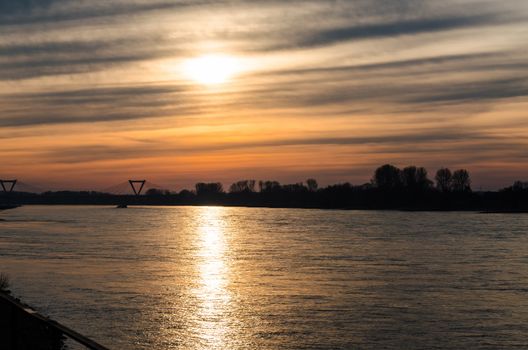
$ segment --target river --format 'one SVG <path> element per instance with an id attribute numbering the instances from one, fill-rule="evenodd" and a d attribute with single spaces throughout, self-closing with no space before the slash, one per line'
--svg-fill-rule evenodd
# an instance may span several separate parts
<path id="1" fill-rule="evenodd" d="M 218 207 L 132 207 L 125 209 L 98 206 L 26 206 L 0 213 L 0 271 L 10 275 L 13 294 L 42 313 L 113 349 L 507 349 L 528 347 L 528 215 L 450 212 L 340 211 Z"/>

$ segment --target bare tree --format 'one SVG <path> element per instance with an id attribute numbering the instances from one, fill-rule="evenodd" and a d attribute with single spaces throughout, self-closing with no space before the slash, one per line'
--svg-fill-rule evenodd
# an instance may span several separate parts
<path id="1" fill-rule="evenodd" d="M 428 174 L 427 170 L 423 167 L 419 167 L 417 170 L 416 179 L 418 188 L 422 190 L 428 189 L 432 186 L 433 182 L 428 178 Z"/>
<path id="2" fill-rule="evenodd" d="M 402 181 L 404 186 L 408 189 L 416 189 L 417 185 L 417 176 L 418 170 L 416 166 L 409 166 L 404 168 L 401 172 Z"/>
<path id="3" fill-rule="evenodd" d="M 512 190 L 515 191 L 523 191 L 528 190 L 528 182 L 519 181 L 515 181 L 512 187 Z"/>
<path id="4" fill-rule="evenodd" d="M 430 187 L 432 183 L 427 177 L 427 170 L 422 167 L 410 166 L 403 169 L 401 173 L 402 181 L 403 185 L 408 189 L 413 190 L 425 190 Z"/>
<path id="5" fill-rule="evenodd" d="M 197 183 L 195 186 L 197 196 L 198 195 L 206 195 L 223 193 L 223 187 L 221 183 Z"/>
<path id="6" fill-rule="evenodd" d="M 437 172 L 435 177 L 437 189 L 443 192 L 449 192 L 451 189 L 452 175 L 451 171 L 447 168 L 442 168 L 437 171 Z"/>
<path id="7" fill-rule="evenodd" d="M 471 192 L 471 183 L 470 176 L 467 170 L 463 169 L 459 169 L 454 172 L 452 176 L 452 181 L 451 185 L 454 192 Z"/>
<path id="8" fill-rule="evenodd" d="M 316 180 L 312 178 L 306 180 L 306 183 L 309 191 L 313 192 L 317 191 L 318 187 L 318 184 Z"/>
<path id="9" fill-rule="evenodd" d="M 243 180 L 233 183 L 230 187 L 229 192 L 233 193 L 250 192 L 255 192 L 255 180 Z M 259 185 L 260 187 L 260 182 Z"/>
<path id="10" fill-rule="evenodd" d="M 260 181 L 259 184 L 260 192 L 273 192 L 280 191 L 281 187 L 280 183 L 276 181 Z"/>

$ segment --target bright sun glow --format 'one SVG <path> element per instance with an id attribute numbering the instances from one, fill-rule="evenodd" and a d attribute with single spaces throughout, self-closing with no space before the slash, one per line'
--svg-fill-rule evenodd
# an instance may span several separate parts
<path id="1" fill-rule="evenodd" d="M 183 64 L 183 72 L 188 78 L 201 84 L 210 85 L 221 84 L 226 82 L 235 74 L 239 71 L 236 58 L 224 55 L 206 55 L 190 59 Z"/>

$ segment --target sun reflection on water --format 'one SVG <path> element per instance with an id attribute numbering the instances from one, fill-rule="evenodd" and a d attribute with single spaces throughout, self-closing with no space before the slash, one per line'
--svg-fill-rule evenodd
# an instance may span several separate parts
<path id="1" fill-rule="evenodd" d="M 197 330 L 197 335 L 200 340 L 201 349 L 225 349 L 229 328 L 229 306 L 231 297 L 227 288 L 229 280 L 229 269 L 226 255 L 227 245 L 226 234 L 222 217 L 223 208 L 215 207 L 204 207 L 200 217 L 198 232 L 198 243 L 197 264 L 199 279 L 195 295 L 198 301 Z"/>

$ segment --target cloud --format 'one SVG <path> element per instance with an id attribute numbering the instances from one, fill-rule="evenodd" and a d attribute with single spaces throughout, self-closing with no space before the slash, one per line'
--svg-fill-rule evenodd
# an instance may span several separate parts
<path id="1" fill-rule="evenodd" d="M 68 1 L 58 0 L 0 0 L 0 8 L 5 10 L 0 16 L 0 26 L 4 26 L 37 25 L 47 23 L 55 23 L 95 19 L 107 17 L 128 16 L 136 14 L 144 14 L 153 11 L 176 9 L 189 6 L 196 6 L 209 3 L 197 1 L 193 3 L 178 1 L 168 1 L 134 2 L 130 3 L 119 1 L 113 1 L 101 2 L 96 1 L 80 2 L 80 6 L 68 6 Z M 40 11 L 34 14 L 34 10 L 40 10 L 49 8 L 51 4 L 63 5 L 51 11 Z"/>
<path id="2" fill-rule="evenodd" d="M 482 101 L 489 101 L 493 100 L 528 96 L 528 74 L 527 76 L 504 79 L 487 80 L 483 81 L 470 83 L 466 82 L 449 86 L 448 92 L 442 91 L 436 91 L 434 94 L 430 92 L 417 93 L 418 97 L 410 99 L 410 102 L 415 102 L 431 104 L 446 103 L 476 103 Z"/>
<path id="3" fill-rule="evenodd" d="M 0 39 L 0 81 L 20 80 L 59 75 L 74 75 L 92 72 L 110 71 L 116 67 L 133 63 L 137 64 L 162 58 L 175 57 L 189 54 L 188 42 L 215 41 L 236 47 L 241 51 L 265 53 L 296 49 L 306 50 L 359 40 L 372 40 L 406 35 L 410 36 L 517 22 L 521 24 L 525 17 L 521 14 L 507 16 L 488 5 L 484 5 L 468 14 L 465 7 L 453 3 L 448 12 L 431 2 L 407 1 L 382 2 L 376 1 L 357 1 L 346 3 L 320 1 L 300 2 L 287 2 L 273 1 L 263 4 L 257 1 L 172 1 L 136 2 L 109 1 L 81 2 L 76 6 L 60 0 L 40 2 L 26 0 L 17 5 L 17 1 L 4 1 L 2 6 L 11 9 L 3 17 L 0 13 L 0 25 L 12 25 L 4 40 Z M 218 13 L 214 18 L 224 18 L 226 23 L 221 25 L 204 23 L 198 27 L 195 22 L 213 12 Z M 50 35 L 38 36 L 32 29 L 45 22 L 40 30 Z M 159 17 L 160 21 L 158 26 L 147 25 Z M 283 11 L 290 13 L 289 19 L 277 14 Z M 133 20 L 137 25 L 131 25 L 130 15 L 139 16 Z M 54 42 L 49 37 L 66 37 Z M 179 23 L 173 27 L 166 24 L 172 21 Z M 240 20 L 253 25 L 241 25 Z M 26 34 L 30 35 L 31 40 L 25 40 Z M 12 15 L 20 12 L 24 15 Z M 72 35 L 67 34 L 73 28 Z"/>
<path id="4" fill-rule="evenodd" d="M 116 65 L 122 65 L 167 57 L 173 57 L 181 52 L 177 49 L 169 46 L 158 46 L 164 40 L 158 37 L 146 36 L 142 38 L 136 37 L 101 40 L 79 40 L 57 41 L 13 43 L 0 44 L 0 80 L 20 80 L 39 77 L 94 72 L 112 69 Z M 145 45 L 144 42 L 157 42 L 157 45 Z"/>
<path id="5" fill-rule="evenodd" d="M 274 71 L 267 71 L 259 75 L 300 75 L 321 73 L 322 74 L 334 73 L 340 75 L 354 73 L 364 73 L 362 72 L 374 73 L 377 71 L 387 72 L 391 69 L 402 69 L 417 68 L 425 66 L 429 68 L 433 65 L 437 67 L 443 66 L 454 63 L 462 63 L 466 68 L 471 68 L 474 64 L 490 58 L 495 60 L 496 65 L 504 66 L 504 54 L 492 52 L 477 52 L 479 53 L 448 55 L 441 55 L 430 57 L 406 59 L 402 60 L 396 60 L 385 62 L 350 65 L 337 65 L 318 67 L 291 69 L 286 69 Z M 516 65 L 523 69 L 523 62 L 517 62 Z M 259 74 L 255 74 L 257 77 Z"/>
<path id="6" fill-rule="evenodd" d="M 351 26 L 318 31 L 311 33 L 302 33 L 293 43 L 280 45 L 276 48 L 301 47 L 306 48 L 318 46 L 330 45 L 346 41 L 391 37 L 403 35 L 412 35 L 464 28 L 491 24 L 493 17 L 480 15 L 480 16 L 453 16 L 437 18 L 426 18 L 398 21 L 394 21 L 386 23 L 378 23 L 363 25 L 355 25 Z"/>
<path id="7" fill-rule="evenodd" d="M 333 146 L 370 145 L 375 144 L 379 145 L 420 144 L 431 145 L 444 142 L 479 141 L 489 140 L 489 136 L 473 132 L 449 132 L 423 129 L 410 133 L 406 133 L 378 136 L 332 137 L 285 138 L 267 141 L 241 142 L 218 142 L 212 141 L 208 144 L 197 145 L 174 144 L 162 140 L 155 142 L 143 143 L 135 142 L 126 146 L 101 145 L 101 144 L 62 148 L 42 153 L 42 156 L 47 157 L 55 161 L 69 163 L 79 163 L 91 161 L 98 161 L 122 159 L 133 156 L 141 158 L 146 157 L 156 157 L 180 154 L 205 153 L 260 148 L 264 149 L 303 146 L 318 146 L 329 145 Z"/>
<path id="8" fill-rule="evenodd" d="M 22 14 L 26 14 L 31 12 L 35 9 L 39 9 L 48 7 L 52 3 L 58 0 L 0 0 L 0 18 L 14 15 Z"/>
<path id="9" fill-rule="evenodd" d="M 271 71 L 264 74 L 250 75 L 241 81 L 263 81 L 242 86 L 230 91 L 217 91 L 217 99 L 209 99 L 207 91 L 197 90 L 186 84 L 155 82 L 124 86 L 101 86 L 92 88 L 35 93 L 25 93 L 4 95 L 4 113 L 0 118 L 0 126 L 8 127 L 54 124 L 121 121 L 134 119 L 188 116 L 203 113 L 225 113 L 242 109 L 262 111 L 271 110 L 281 110 L 285 113 L 301 110 L 306 118 L 324 114 L 348 116 L 352 118 L 357 115 L 372 113 L 408 113 L 416 115 L 427 113 L 441 113 L 440 106 L 462 106 L 468 113 L 472 105 L 481 108 L 498 100 L 528 96 L 528 76 L 525 72 L 527 65 L 521 57 L 509 59 L 510 53 L 481 53 L 461 55 L 450 55 L 358 65 L 321 67 L 315 68 Z"/>
<path id="10" fill-rule="evenodd" d="M 142 44 L 140 40 L 121 39 L 117 40 L 97 41 L 83 41 L 79 40 L 75 41 L 52 41 L 29 43 L 30 42 L 4 44 L 0 46 L 0 57 L 5 58 L 17 58 L 35 55 L 50 55 L 52 54 L 57 56 L 70 55 L 80 51 L 88 53 L 91 52 L 109 51 L 129 46 Z M 37 56 L 35 60 L 36 62 L 39 57 Z"/>

